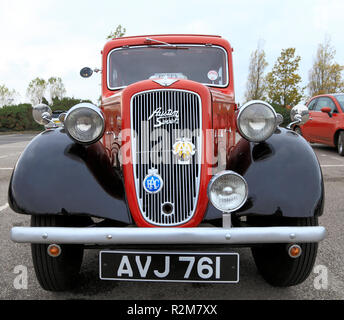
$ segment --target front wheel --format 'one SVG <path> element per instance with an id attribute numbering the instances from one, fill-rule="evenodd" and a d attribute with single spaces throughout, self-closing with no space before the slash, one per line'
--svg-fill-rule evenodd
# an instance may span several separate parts
<path id="1" fill-rule="evenodd" d="M 284 244 L 264 245 L 266 246 L 252 248 L 252 253 L 258 270 L 262 276 L 270 285 L 278 287 L 287 287 L 297 285 L 301 283 L 307 279 L 313 268 L 317 253 L 318 243 L 303 243 L 299 244 L 302 250 L 302 254 L 297 258 L 291 258 L 288 253 L 288 245 Z M 317 218 L 314 217 L 310 218 L 295 218 L 286 220 L 284 225 L 295 226 L 317 226 L 318 224 Z"/>
<path id="2" fill-rule="evenodd" d="M 76 286 L 82 261 L 83 257 L 83 246 L 79 245 L 65 244 L 60 246 L 62 250 L 60 255 L 57 257 L 52 257 L 47 253 L 48 244 L 31 244 L 32 258 L 35 272 L 39 283 L 44 290 L 51 291 L 64 291 L 72 289 Z M 70 226 L 70 217 L 58 216 L 31 216 L 31 226 L 36 227 L 63 227 Z"/>
<path id="3" fill-rule="evenodd" d="M 344 156 L 344 133 L 343 131 L 339 133 L 337 145 L 338 154 L 341 156 Z"/>

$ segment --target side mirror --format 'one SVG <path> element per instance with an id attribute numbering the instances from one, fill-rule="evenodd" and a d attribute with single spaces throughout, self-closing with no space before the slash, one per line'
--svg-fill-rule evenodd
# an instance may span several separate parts
<path id="1" fill-rule="evenodd" d="M 329 107 L 323 107 L 321 110 L 321 112 L 327 113 L 329 116 L 330 117 L 332 117 L 332 109 Z"/>
<path id="2" fill-rule="evenodd" d="M 101 73 L 101 69 L 96 68 L 92 69 L 88 67 L 85 67 L 81 69 L 80 72 L 81 77 L 86 78 L 88 78 L 92 76 L 93 72 L 99 73 L 100 71 Z"/>
<path id="3" fill-rule="evenodd" d="M 302 125 L 306 123 L 309 119 L 309 111 L 307 107 L 305 105 L 299 104 L 292 108 L 290 115 L 292 121 L 287 127 L 287 129 L 292 129 L 293 126 L 297 124 Z"/>
<path id="4" fill-rule="evenodd" d="M 88 67 L 85 67 L 81 69 L 80 72 L 81 77 L 86 78 L 88 78 L 92 76 L 93 72 L 93 70 L 92 69 Z"/>

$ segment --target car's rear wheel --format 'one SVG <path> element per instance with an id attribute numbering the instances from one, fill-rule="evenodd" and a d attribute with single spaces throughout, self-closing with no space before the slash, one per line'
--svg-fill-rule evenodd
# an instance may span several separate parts
<path id="1" fill-rule="evenodd" d="M 301 255 L 297 258 L 290 257 L 288 253 L 288 244 L 281 244 L 265 245 L 261 247 L 256 247 L 252 248 L 252 253 L 258 270 L 262 276 L 270 285 L 278 287 L 287 287 L 299 284 L 306 280 L 313 268 L 316 259 L 318 244 L 316 243 L 303 243 L 298 245 L 300 246 L 302 251 Z M 283 226 L 314 226 L 318 225 L 317 218 L 314 217 L 310 218 L 303 218 L 281 219 L 284 222 Z"/>
<path id="2" fill-rule="evenodd" d="M 344 156 L 344 131 L 341 131 L 339 134 L 338 138 L 337 145 L 338 154 L 342 156 Z"/>
<path id="3" fill-rule="evenodd" d="M 43 289 L 50 291 L 64 291 L 72 289 L 78 284 L 79 273 L 83 257 L 83 245 L 61 244 L 60 246 L 62 250 L 60 255 L 57 257 L 52 257 L 47 253 L 48 245 L 46 244 L 31 244 L 32 258 L 35 272 L 39 283 Z M 31 216 L 31 226 L 36 227 L 41 227 L 45 226 L 50 227 L 63 227 L 75 225 L 73 222 L 71 217 L 59 216 Z"/>

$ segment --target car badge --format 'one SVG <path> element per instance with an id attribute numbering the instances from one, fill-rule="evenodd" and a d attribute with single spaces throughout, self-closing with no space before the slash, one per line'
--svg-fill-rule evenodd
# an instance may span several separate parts
<path id="1" fill-rule="evenodd" d="M 168 109 L 167 111 L 162 111 L 162 107 L 157 107 L 153 112 L 148 118 L 147 120 L 149 121 L 153 119 L 155 120 L 153 125 L 155 128 L 160 127 L 163 125 L 170 124 L 178 124 L 179 122 L 179 111 L 177 110 Z"/>
<path id="2" fill-rule="evenodd" d="M 163 186 L 163 181 L 161 177 L 158 173 L 158 170 L 153 168 L 148 170 L 148 174 L 145 178 L 143 182 L 143 186 L 146 192 L 152 194 L 158 193 L 162 188 Z"/>
<path id="3" fill-rule="evenodd" d="M 174 83 L 178 81 L 179 81 L 179 79 L 171 78 L 170 78 L 164 77 L 166 78 L 157 79 L 153 79 L 153 81 L 161 85 L 162 86 L 166 87 L 170 86 Z"/>
<path id="4" fill-rule="evenodd" d="M 195 154 L 196 148 L 195 150 L 195 146 L 191 141 L 191 139 L 185 138 L 178 138 L 175 143 L 174 143 L 172 152 L 178 159 L 180 163 L 188 163 L 193 155 Z"/>

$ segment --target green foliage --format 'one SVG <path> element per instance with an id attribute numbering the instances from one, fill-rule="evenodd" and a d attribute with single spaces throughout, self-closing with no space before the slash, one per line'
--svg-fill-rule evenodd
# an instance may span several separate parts
<path id="1" fill-rule="evenodd" d="M 291 122 L 292 122 L 290 116 L 290 110 L 286 108 L 276 104 L 272 104 L 272 105 L 276 112 L 277 113 L 281 114 L 283 116 L 283 120 L 284 119 L 282 124 L 280 124 L 280 126 L 285 127 Z"/>
<path id="2" fill-rule="evenodd" d="M 263 50 L 258 47 L 251 55 L 250 60 L 249 69 L 249 73 L 246 85 L 245 99 L 246 101 L 255 100 L 266 100 L 265 96 L 266 92 L 266 80 L 264 76 L 264 72 L 268 64 L 266 61 L 265 54 L 264 50 Z"/>
<path id="3" fill-rule="evenodd" d="M 18 104 L 20 105 L 9 106 L 5 106 L 0 109 L 0 131 L 14 131 L 35 130 L 44 130 L 43 126 L 38 125 L 33 119 L 32 114 L 32 108 L 31 104 Z"/>
<path id="4" fill-rule="evenodd" d="M 316 57 L 313 64 L 312 68 L 309 72 L 309 81 L 308 88 L 310 97 L 321 94 L 342 92 L 344 89 L 344 81 L 342 77 L 342 71 L 344 70 L 344 66 L 342 66 L 335 62 L 334 59 L 336 52 L 335 48 L 331 46 L 329 38 L 326 38 L 324 44 L 319 44 Z"/>
<path id="5" fill-rule="evenodd" d="M 63 83 L 61 78 L 59 77 L 51 77 L 48 79 L 48 83 L 50 98 L 51 99 L 57 98 L 62 99 L 66 93 L 66 91 Z"/>
<path id="6" fill-rule="evenodd" d="M 44 130 L 44 127 L 39 125 L 33 120 L 32 113 L 32 104 L 18 104 L 20 105 L 9 106 L 5 106 L 2 108 L 0 108 L 0 132 L 11 131 L 20 131 L 33 130 L 31 131 L 40 130 Z M 82 102 L 86 102 L 93 103 L 89 100 L 84 100 L 66 97 L 62 98 L 63 99 L 54 98 L 50 108 L 54 111 L 60 110 L 61 111 L 68 111 L 72 107 L 77 104 Z M 43 98 L 43 103 L 47 103 Z"/>
<path id="7" fill-rule="evenodd" d="M 271 72 L 267 74 L 266 80 L 267 82 L 267 90 L 269 102 L 276 105 L 285 107 L 289 105 L 293 106 L 298 104 L 302 98 L 304 89 L 299 86 L 301 79 L 300 75 L 297 73 L 299 68 L 300 56 L 295 56 L 295 48 L 286 48 L 288 49 L 283 49 L 280 56 L 277 60 Z"/>
<path id="8" fill-rule="evenodd" d="M 68 111 L 69 109 L 77 104 L 84 102 L 92 103 L 92 101 L 88 100 L 77 99 L 73 97 L 65 97 L 61 99 L 57 98 L 53 98 L 52 101 L 52 105 L 51 103 L 50 107 L 53 111 L 61 110 L 59 111 Z"/>
<path id="9" fill-rule="evenodd" d="M 48 85 L 48 82 L 41 78 L 37 77 L 30 82 L 27 89 L 27 95 L 29 98 L 31 103 L 34 105 L 41 103 Z"/>
<path id="10" fill-rule="evenodd" d="M 8 89 L 5 85 L 0 85 L 0 108 L 5 105 L 12 105 L 17 95 L 16 91 Z"/>
<path id="11" fill-rule="evenodd" d="M 119 25 L 117 26 L 115 31 L 110 33 L 107 37 L 106 39 L 110 39 L 122 37 L 124 36 L 126 32 L 126 28 L 122 28 L 122 27 L 123 26 Z"/>
<path id="12" fill-rule="evenodd" d="M 63 83 L 61 78 L 57 77 L 51 77 L 47 80 L 37 77 L 29 83 L 27 90 L 27 94 L 33 106 L 40 103 L 46 103 L 47 99 L 45 98 L 50 98 L 50 100 L 55 98 L 62 99 L 66 93 L 66 90 Z"/>

